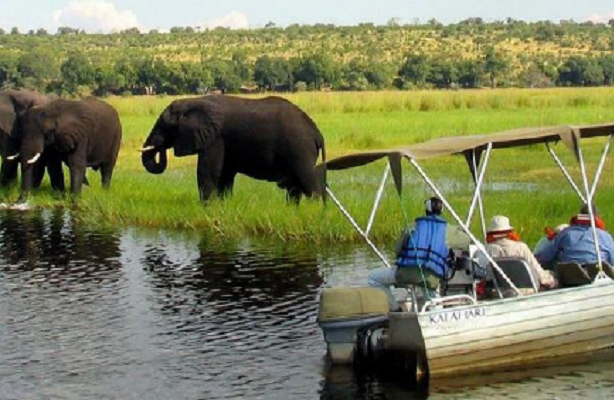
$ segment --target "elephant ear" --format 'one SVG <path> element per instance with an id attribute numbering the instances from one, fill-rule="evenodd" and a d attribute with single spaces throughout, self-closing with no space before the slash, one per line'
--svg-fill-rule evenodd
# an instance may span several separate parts
<path id="1" fill-rule="evenodd" d="M 179 121 L 178 135 L 175 141 L 174 148 L 175 156 L 180 157 L 195 154 L 210 147 L 215 141 L 221 137 L 222 128 L 224 116 L 222 107 L 211 101 L 198 100 L 182 115 Z"/>
<path id="2" fill-rule="evenodd" d="M 86 136 L 88 126 L 93 127 L 93 121 L 84 115 L 63 113 L 56 117 L 48 115 L 44 118 L 51 118 L 52 122 L 55 118 L 55 129 L 51 132 L 45 132 L 45 140 L 53 143 L 58 151 L 62 153 L 66 153 L 72 151 Z"/>
<path id="3" fill-rule="evenodd" d="M 8 99 L 1 98 L 0 101 L 0 130 L 2 134 L 8 135 L 12 135 L 14 125 L 16 121 L 17 116 L 15 112 L 14 107 L 11 101 Z"/>

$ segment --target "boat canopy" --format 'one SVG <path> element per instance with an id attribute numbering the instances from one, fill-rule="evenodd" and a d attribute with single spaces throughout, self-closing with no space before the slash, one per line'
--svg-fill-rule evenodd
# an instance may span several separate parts
<path id="1" fill-rule="evenodd" d="M 378 250 L 368 237 L 379 203 L 383 194 L 383 187 L 390 171 L 397 191 L 401 196 L 403 184 L 401 162 L 403 158 L 407 159 L 433 191 L 436 196 L 440 198 L 458 225 L 485 256 L 493 267 L 501 273 L 512 289 L 521 294 L 516 287 L 488 254 L 483 244 L 469 229 L 476 204 L 479 208 L 483 234 L 486 238 L 486 228 L 480 191 L 491 151 L 495 149 L 509 148 L 540 144 L 544 144 L 555 161 L 582 202 L 587 204 L 590 217 L 600 273 L 596 279 L 608 279 L 601 269 L 601 261 L 592 203 L 601 173 L 614 136 L 614 123 L 604 123 L 592 125 L 576 126 L 564 125 L 547 127 L 523 128 L 485 135 L 445 137 L 394 149 L 359 152 L 332 159 L 316 166 L 324 186 L 324 199 L 329 196 L 367 243 L 376 253 L 386 266 L 391 267 L 384 255 Z M 327 170 L 342 170 L 362 166 L 379 160 L 387 157 L 388 163 L 378 191 L 366 229 L 362 229 L 334 195 L 327 182 Z M 441 192 L 420 166 L 418 161 L 437 157 L 463 154 L 467 162 L 476 187 L 466 220 L 462 220 Z M 588 179 L 580 143 L 582 138 L 608 137 L 606 144 L 591 187 Z M 567 169 L 551 147 L 551 143 L 563 142 L 572 152 L 580 167 L 583 186 L 578 188 Z"/>
<path id="2" fill-rule="evenodd" d="M 321 164 L 326 170 L 341 170 L 371 163 L 385 157 L 396 158 L 404 157 L 409 159 L 420 160 L 443 156 L 458 154 L 468 155 L 473 152 L 481 153 L 490 144 L 493 149 L 517 147 L 536 144 L 562 141 L 574 154 L 578 158 L 578 145 L 579 139 L 603 136 L 607 136 L 614 133 L 614 123 L 604 123 L 604 124 L 577 126 L 565 125 L 546 127 L 521 128 L 492 134 L 449 137 L 440 138 L 412 145 L 391 149 L 360 152 L 335 158 Z"/>

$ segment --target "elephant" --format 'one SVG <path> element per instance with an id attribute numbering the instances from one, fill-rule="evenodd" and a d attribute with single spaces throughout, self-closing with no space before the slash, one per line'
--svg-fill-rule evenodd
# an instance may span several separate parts
<path id="1" fill-rule="evenodd" d="M 167 166 L 167 149 L 172 147 L 176 158 L 197 154 L 197 181 L 200 200 L 204 202 L 214 194 L 223 197 L 232 193 L 235 177 L 240 173 L 256 179 L 274 182 L 281 188 L 287 190 L 287 198 L 299 203 L 302 195 L 310 197 L 321 193 L 321 186 L 314 168 L 320 152 L 325 161 L 325 145 L 323 136 L 311 118 L 297 106 L 282 98 L 273 96 L 260 99 L 252 99 L 223 95 L 210 95 L 202 97 L 174 100 L 159 116 L 141 149 L 143 166 L 149 173 L 162 174 Z"/>
<path id="2" fill-rule="evenodd" d="M 19 164 L 19 156 L 18 152 L 22 138 L 22 120 L 26 112 L 31 108 L 35 106 L 47 103 L 58 98 L 55 94 L 46 95 L 34 91 L 8 89 L 0 91 L 0 150 L 2 161 L 2 166 L 0 172 L 0 186 L 5 187 L 10 185 L 16 181 Z M 44 154 L 33 166 L 33 186 L 38 188 L 43 178 L 46 164 L 45 161 L 46 158 Z"/>
<path id="3" fill-rule="evenodd" d="M 85 180 L 85 173 L 87 166 L 100 171 L 103 189 L 109 188 L 114 168 L 117 160 L 122 138 L 122 127 L 118 114 L 114 108 L 105 102 L 92 97 L 79 100 L 68 100 L 60 99 L 29 109 L 24 116 L 23 127 L 23 138 L 20 149 L 22 173 L 22 189 L 20 201 L 25 201 L 32 186 L 32 166 L 45 151 L 48 155 L 48 167 L 50 171 L 60 171 L 52 176 L 62 177 L 56 182 L 51 183 L 61 191 L 65 191 L 62 171 L 62 161 L 68 166 L 70 173 L 71 194 L 78 195 Z"/>

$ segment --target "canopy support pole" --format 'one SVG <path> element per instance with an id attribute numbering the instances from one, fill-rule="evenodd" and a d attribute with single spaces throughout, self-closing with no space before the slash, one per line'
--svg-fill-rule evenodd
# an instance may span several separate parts
<path id="1" fill-rule="evenodd" d="M 604 273 L 602 267 L 602 261 L 598 239 L 597 230 L 594 215 L 592 200 L 585 166 L 582 152 L 581 145 L 578 140 L 577 145 L 577 149 L 578 161 L 580 168 L 583 181 L 584 187 L 588 200 L 586 203 L 588 208 L 589 215 L 594 242 L 596 251 L 597 261 L 597 267 L 599 272 L 595 280 L 604 278 L 605 277 L 607 278 Z"/>
<path id="2" fill-rule="evenodd" d="M 607 156 L 609 152 L 613 136 L 611 133 L 604 148 L 600 162 L 598 166 L 590 193 L 589 197 L 591 202 L 594 197 L 598 183 L 599 182 L 601 173 L 604 167 Z"/>
<path id="3" fill-rule="evenodd" d="M 368 222 L 365 232 L 366 236 L 369 234 L 372 227 L 377 210 L 382 197 L 386 181 L 391 169 L 389 161 L 386 165 L 386 168 L 382 180 L 378 189 L 377 195 L 375 200 L 373 206 Z"/>
<path id="4" fill-rule="evenodd" d="M 384 255 L 381 253 L 368 237 L 367 235 L 360 227 L 346 209 L 342 205 L 327 185 L 326 190 L 327 194 L 329 195 L 335 204 L 346 218 L 348 219 L 351 224 L 356 230 L 363 238 L 366 242 L 382 261 L 386 267 L 391 268 L 391 266 Z"/>
<path id="5" fill-rule="evenodd" d="M 519 296 L 524 296 L 502 270 L 486 250 L 484 246 L 471 232 L 440 191 L 415 160 L 409 157 L 409 161 L 414 167 L 428 185 L 443 203 L 458 224 L 476 246 L 484 255 L 489 262 L 501 275 L 504 279 L 517 294 Z"/>
<path id="6" fill-rule="evenodd" d="M 548 142 L 547 141 L 546 146 L 548 151 L 553 158 L 576 193 L 585 204 L 587 201 L 582 193 L 578 187 L 573 180 L 567 169 L 565 167 Z"/>
<path id="7" fill-rule="evenodd" d="M 474 179 L 475 186 L 475 190 L 470 207 L 466 221 L 466 225 L 470 226 L 476 204 L 476 200 L 477 201 L 480 213 L 481 222 L 484 239 L 486 236 L 486 230 L 483 206 L 481 194 L 481 188 L 490 157 L 491 152 L 492 148 L 492 143 L 488 143 L 488 145 L 484 159 L 484 161 L 482 165 L 476 180 Z M 473 164 L 473 168 L 475 172 L 477 169 L 477 163 L 475 155 L 475 150 L 472 151 Z"/>

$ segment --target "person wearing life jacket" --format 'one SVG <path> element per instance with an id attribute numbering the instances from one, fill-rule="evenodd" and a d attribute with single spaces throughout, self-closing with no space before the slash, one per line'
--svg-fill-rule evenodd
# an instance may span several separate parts
<path id="1" fill-rule="evenodd" d="M 535 254 L 537 259 L 543 263 L 561 263 L 574 262 L 582 264 L 589 263 L 597 263 L 597 257 L 596 248 L 587 204 L 583 204 L 579 213 L 571 218 L 569 226 L 556 236 L 551 246 L 546 247 Z M 598 215 L 596 207 L 593 205 L 593 211 L 601 260 L 611 265 L 614 265 L 614 242 L 611 235 L 606 231 L 606 227 L 603 221 Z"/>
<path id="2" fill-rule="evenodd" d="M 503 257 L 516 257 L 523 258 L 528 264 L 532 274 L 536 281 L 544 288 L 553 288 L 558 285 L 551 271 L 544 270 L 527 245 L 523 242 L 510 224 L 509 218 L 503 215 L 499 215 L 492 218 L 487 228 L 486 246 L 485 247 L 490 256 L 494 258 Z M 479 255 L 481 263 L 488 263 L 483 255 Z"/>
<path id="3" fill-rule="evenodd" d="M 438 297 L 437 290 L 441 279 L 448 275 L 448 255 L 449 251 L 446 245 L 446 232 L 447 222 L 441 215 L 443 208 L 443 203 L 439 198 L 433 197 L 425 202 L 425 216 L 416 218 L 413 230 L 405 229 L 403 234 L 396 247 L 397 260 L 394 267 L 389 268 L 385 267 L 374 270 L 370 273 L 368 281 L 369 286 L 380 288 L 385 291 L 388 296 L 391 311 L 398 311 L 400 307 L 392 292 L 390 287 L 396 284 L 411 284 L 422 289 L 426 298 Z"/>

